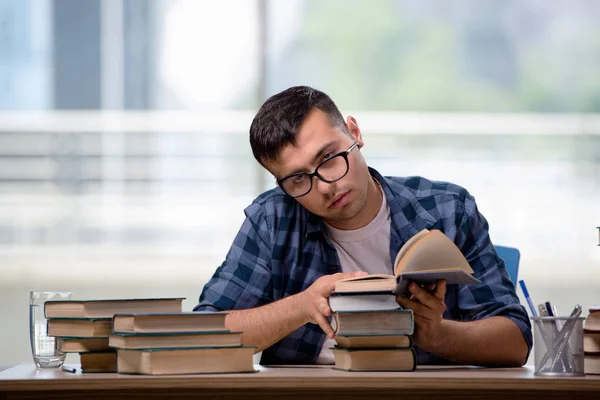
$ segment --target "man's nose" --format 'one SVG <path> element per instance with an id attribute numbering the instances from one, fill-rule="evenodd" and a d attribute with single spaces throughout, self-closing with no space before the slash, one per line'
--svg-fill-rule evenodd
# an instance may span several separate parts
<path id="1" fill-rule="evenodd" d="M 316 186 L 319 193 L 324 194 L 331 193 L 333 190 L 336 184 L 336 182 L 331 182 L 331 183 L 323 181 L 323 180 L 318 177 L 314 176 L 316 177 L 312 178 L 316 180 L 313 182 L 313 186 Z"/>

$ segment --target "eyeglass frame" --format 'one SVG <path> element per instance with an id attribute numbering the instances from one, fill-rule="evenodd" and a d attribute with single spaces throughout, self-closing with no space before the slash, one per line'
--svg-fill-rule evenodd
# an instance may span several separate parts
<path id="1" fill-rule="evenodd" d="M 276 181 L 279 187 L 288 195 L 293 198 L 298 198 L 307 195 L 312 190 L 313 184 L 313 177 L 318 177 L 322 181 L 328 183 L 333 183 L 340 180 L 346 176 L 349 171 L 350 166 L 349 163 L 348 156 L 352 150 L 358 146 L 360 142 L 356 141 L 347 150 L 339 152 L 328 158 L 324 160 L 311 172 L 300 172 L 289 175 Z M 338 178 L 334 180 L 328 180 L 322 176 L 318 173 L 318 169 L 324 164 L 337 157 L 342 157 L 346 164 L 346 171 Z M 284 181 L 291 178 L 302 175 L 306 175 L 309 179 L 310 185 L 308 190 L 304 193 L 300 195 L 294 196 L 287 192 L 283 185 Z"/>

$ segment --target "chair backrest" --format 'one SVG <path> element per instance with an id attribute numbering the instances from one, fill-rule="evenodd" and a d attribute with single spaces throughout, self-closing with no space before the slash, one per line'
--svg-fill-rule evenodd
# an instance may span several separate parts
<path id="1" fill-rule="evenodd" d="M 510 278 L 515 286 L 517 282 L 519 263 L 520 259 L 520 253 L 518 249 L 510 247 L 500 246 L 494 246 L 499 256 L 504 260 L 506 268 Z"/>

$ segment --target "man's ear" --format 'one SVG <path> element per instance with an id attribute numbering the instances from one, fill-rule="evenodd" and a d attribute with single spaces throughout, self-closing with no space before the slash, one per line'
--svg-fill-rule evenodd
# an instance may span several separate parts
<path id="1" fill-rule="evenodd" d="M 355 141 L 359 143 L 359 147 L 361 148 L 365 145 L 362 138 L 362 134 L 356 120 L 353 116 L 348 116 L 346 120 L 346 123 L 347 129 L 350 135 Z"/>

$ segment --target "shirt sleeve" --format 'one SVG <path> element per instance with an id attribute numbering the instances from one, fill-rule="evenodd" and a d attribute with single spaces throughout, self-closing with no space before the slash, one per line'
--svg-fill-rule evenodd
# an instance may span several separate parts
<path id="1" fill-rule="evenodd" d="M 199 303 L 193 311 L 219 311 L 239 309 L 248 309 L 272 302 L 272 274 L 270 266 L 270 258 L 271 252 L 265 241 L 268 231 L 265 220 L 260 224 L 255 223 L 256 218 L 247 217 L 243 223 L 227 255 L 225 260 L 205 286 L 199 298 Z"/>
<path id="2" fill-rule="evenodd" d="M 478 320 L 494 316 L 503 316 L 514 322 L 521 331 L 528 347 L 528 357 L 533 344 L 531 326 L 528 315 L 525 309 L 520 303 L 514 286 L 510 279 L 503 260 L 498 256 L 489 236 L 487 220 L 479 213 L 474 198 L 467 193 L 464 204 L 464 210 L 461 216 L 457 216 L 459 223 L 456 240 L 456 244 L 462 251 L 474 271 L 474 275 L 481 283 L 458 286 L 458 306 L 463 320 Z"/>

